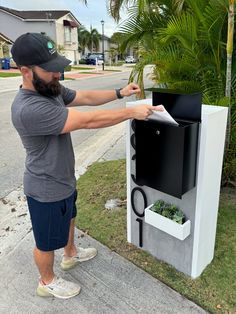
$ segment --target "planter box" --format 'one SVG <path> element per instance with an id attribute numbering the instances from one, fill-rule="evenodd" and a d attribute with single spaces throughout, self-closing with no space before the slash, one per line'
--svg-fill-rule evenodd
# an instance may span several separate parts
<path id="1" fill-rule="evenodd" d="M 184 240 L 188 235 L 189 237 L 191 224 L 190 220 L 188 220 L 183 224 L 179 224 L 149 209 L 154 205 L 152 204 L 145 209 L 145 222 L 148 224 L 153 226 L 158 229 L 167 233 L 180 240 Z"/>

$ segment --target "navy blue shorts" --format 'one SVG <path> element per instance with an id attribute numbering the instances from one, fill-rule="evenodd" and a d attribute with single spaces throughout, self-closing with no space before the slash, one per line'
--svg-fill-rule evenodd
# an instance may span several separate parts
<path id="1" fill-rule="evenodd" d="M 40 202 L 30 197 L 27 197 L 27 201 L 31 219 L 34 236 L 37 248 L 42 251 L 51 251 L 65 247 L 68 243 L 70 223 L 72 218 L 76 216 L 77 211 L 76 207 L 77 191 L 75 191 L 71 196 L 63 200 L 54 202 Z"/>

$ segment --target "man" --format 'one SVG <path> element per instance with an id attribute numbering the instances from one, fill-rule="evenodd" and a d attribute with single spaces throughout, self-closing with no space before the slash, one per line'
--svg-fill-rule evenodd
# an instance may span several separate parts
<path id="1" fill-rule="evenodd" d="M 62 270 L 69 270 L 80 262 L 86 261 L 96 256 L 97 252 L 96 248 L 76 248 L 74 241 L 74 222 L 76 214 L 76 182 L 74 174 L 74 155 L 70 135 L 71 131 L 88 128 L 100 128 L 114 125 L 128 119 L 147 119 L 153 110 L 159 109 L 148 105 L 143 105 L 135 107 L 110 110 L 103 110 L 88 112 L 79 112 L 69 107 L 89 105 L 97 106 L 119 98 L 139 93 L 140 89 L 137 85 L 132 83 L 119 90 L 95 91 L 76 91 L 66 88 L 59 83 L 60 74 L 71 61 L 58 54 L 52 41 L 46 36 L 36 33 L 27 33 L 19 37 L 15 42 L 12 48 L 12 56 L 21 72 L 23 79 L 23 83 L 12 105 L 12 121 L 20 136 L 26 152 L 26 158 L 24 178 L 24 191 L 26 195 L 36 244 L 34 251 L 34 258 L 40 274 L 37 292 L 38 296 L 54 296 L 60 298 L 67 299 L 79 294 L 81 287 L 76 284 L 55 276 L 53 269 L 54 259 L 54 251 L 64 247 L 64 253 L 61 264 Z"/>

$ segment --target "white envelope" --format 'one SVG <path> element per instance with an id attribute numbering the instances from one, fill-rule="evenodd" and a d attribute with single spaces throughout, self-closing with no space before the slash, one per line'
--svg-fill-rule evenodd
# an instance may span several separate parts
<path id="1" fill-rule="evenodd" d="M 154 112 L 150 115 L 148 117 L 149 120 L 153 120 L 169 123 L 176 125 L 179 125 L 173 118 L 166 110 L 164 106 L 162 105 L 158 106 L 161 107 L 162 107 L 163 111 L 152 111 Z"/>

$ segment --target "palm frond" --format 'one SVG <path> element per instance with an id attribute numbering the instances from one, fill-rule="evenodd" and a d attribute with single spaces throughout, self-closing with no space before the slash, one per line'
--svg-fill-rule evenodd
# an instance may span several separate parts
<path id="1" fill-rule="evenodd" d="M 179 16 L 172 16 L 168 22 L 167 26 L 168 27 L 159 29 L 158 34 L 158 38 L 161 43 L 166 44 L 170 43 L 174 41 L 179 42 L 184 49 L 195 55 L 197 50 L 194 48 L 198 47 L 196 46 L 197 38 L 197 29 L 198 25 L 195 20 L 191 13 L 184 13 L 183 15 Z"/>
<path id="2" fill-rule="evenodd" d="M 123 34 L 125 34 L 125 39 L 122 44 L 122 48 L 123 50 L 135 44 L 140 43 L 145 47 L 145 42 L 149 43 L 146 46 L 149 50 L 153 48 L 155 44 L 155 39 L 157 35 L 157 29 L 159 25 L 162 25 L 164 19 L 160 15 L 144 13 L 142 16 L 137 16 L 134 14 L 130 15 L 128 19 L 122 23 L 119 27 L 119 31 Z"/>

